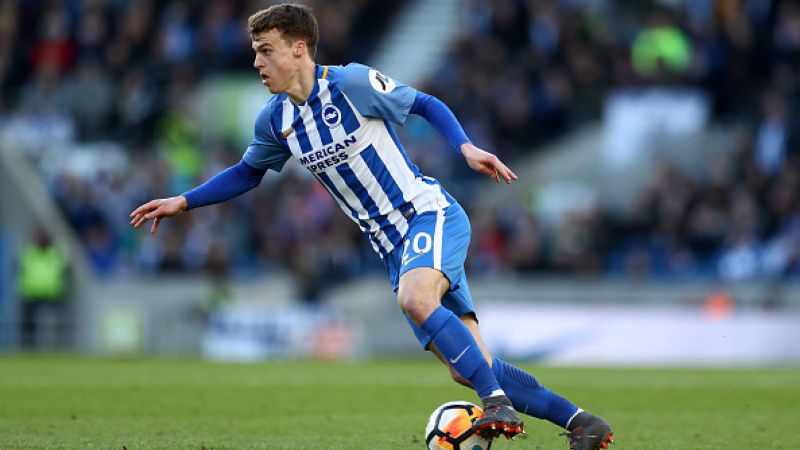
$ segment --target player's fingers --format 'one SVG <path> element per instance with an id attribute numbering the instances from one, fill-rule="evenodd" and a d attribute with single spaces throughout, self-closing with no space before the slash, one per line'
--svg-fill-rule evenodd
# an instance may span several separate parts
<path id="1" fill-rule="evenodd" d="M 484 174 L 492 178 L 496 178 L 497 174 L 496 170 L 492 167 L 488 165 L 483 165 L 479 167 L 479 172 Z"/>
<path id="2" fill-rule="evenodd" d="M 501 172 L 504 179 L 507 184 L 510 184 L 512 181 L 517 179 L 516 175 L 509 169 L 508 168 L 504 166 L 504 170 Z"/>
<path id="3" fill-rule="evenodd" d="M 141 205 L 134 210 L 130 215 L 130 217 L 134 217 L 136 215 L 142 214 L 150 210 L 154 209 L 154 208 L 157 204 L 157 200 L 152 200 L 142 205 Z"/>
<path id="4" fill-rule="evenodd" d="M 142 213 L 136 213 L 138 214 L 134 215 L 131 221 L 131 224 L 135 226 L 136 226 L 137 222 L 139 222 L 142 218 L 145 215 Z"/>
<path id="5" fill-rule="evenodd" d="M 496 179 L 497 183 L 501 179 L 507 183 L 507 185 L 510 181 L 506 172 L 502 166 L 496 168 L 497 180 Z"/>
<path id="6" fill-rule="evenodd" d="M 161 214 L 159 212 L 159 208 L 155 210 L 145 214 L 142 214 L 137 223 L 137 224 L 133 227 L 138 228 L 149 220 L 152 219 L 161 217 Z"/>
<path id="7" fill-rule="evenodd" d="M 134 228 L 138 228 L 141 224 L 142 215 L 141 214 L 137 214 L 132 221 L 132 224 Z"/>
<path id="8" fill-rule="evenodd" d="M 497 163 L 496 168 L 499 173 L 507 184 L 510 184 L 512 180 L 516 180 L 517 176 L 504 164 L 498 160 Z"/>
<path id="9" fill-rule="evenodd" d="M 500 171 L 506 178 L 511 179 L 512 172 L 511 171 L 504 163 L 500 162 L 498 163 L 500 170 Z"/>
<path id="10" fill-rule="evenodd" d="M 145 223 L 148 219 L 146 215 L 142 215 L 138 217 L 137 221 L 134 225 L 134 228 L 138 228 Z"/>
<path id="11" fill-rule="evenodd" d="M 155 234 L 162 219 L 162 217 L 157 217 L 154 221 L 153 225 L 152 225 L 150 233 L 153 235 Z"/>
<path id="12" fill-rule="evenodd" d="M 152 217 L 149 216 L 150 213 L 147 211 L 144 211 L 137 213 L 132 221 L 133 224 L 134 220 L 136 222 L 143 222 L 148 220 Z"/>
<path id="13" fill-rule="evenodd" d="M 145 220 L 156 219 L 163 217 L 163 213 L 160 207 L 159 208 L 155 210 L 144 215 Z"/>

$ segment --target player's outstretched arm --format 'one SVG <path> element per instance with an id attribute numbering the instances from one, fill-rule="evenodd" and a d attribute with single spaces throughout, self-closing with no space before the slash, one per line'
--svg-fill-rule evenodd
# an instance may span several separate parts
<path id="1" fill-rule="evenodd" d="M 195 208 L 225 201 L 250 190 L 258 186 L 267 169 L 253 167 L 243 160 L 237 164 L 226 169 L 199 186 L 179 196 L 153 200 L 140 206 L 130 214 L 131 222 L 135 229 L 151 219 L 156 219 L 151 229 L 151 234 L 155 233 L 162 218 L 179 215 L 184 211 Z"/>
<path id="2" fill-rule="evenodd" d="M 499 184 L 501 178 L 508 184 L 518 178 L 497 156 L 481 149 L 469 142 L 466 142 L 461 145 L 460 150 L 462 154 L 471 168 L 492 178 Z"/>
<path id="3" fill-rule="evenodd" d="M 155 234 L 162 219 L 166 217 L 170 217 L 179 215 L 189 207 L 186 198 L 182 195 L 179 196 L 152 200 L 138 207 L 130 214 L 132 226 L 137 229 L 149 220 L 154 219 L 150 232 L 151 234 Z"/>
<path id="4" fill-rule="evenodd" d="M 461 125 L 451 110 L 442 101 L 431 95 L 421 92 L 417 92 L 413 103 L 410 108 L 409 112 L 425 118 L 436 130 L 440 132 L 453 147 L 459 150 L 466 159 L 468 164 L 471 168 L 492 178 L 499 184 L 501 178 L 508 184 L 519 178 L 512 171 L 493 154 L 485 151 L 472 144 L 466 135 Z"/>

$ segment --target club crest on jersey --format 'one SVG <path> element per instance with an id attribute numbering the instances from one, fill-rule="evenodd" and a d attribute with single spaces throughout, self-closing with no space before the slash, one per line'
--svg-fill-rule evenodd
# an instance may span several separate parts
<path id="1" fill-rule="evenodd" d="M 322 118 L 325 124 L 330 128 L 334 128 L 341 124 L 341 113 L 338 107 L 337 107 L 331 103 L 326 103 L 322 108 Z"/>
<path id="2" fill-rule="evenodd" d="M 387 76 L 381 73 L 374 69 L 370 69 L 368 76 L 371 86 L 377 91 L 381 93 L 389 93 L 395 89 L 396 85 L 395 81 Z"/>

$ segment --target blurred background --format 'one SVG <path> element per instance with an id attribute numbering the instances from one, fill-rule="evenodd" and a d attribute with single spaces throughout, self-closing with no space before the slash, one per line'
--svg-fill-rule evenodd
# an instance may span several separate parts
<path id="1" fill-rule="evenodd" d="M 470 213 L 473 233 L 467 268 L 486 342 L 500 355 L 545 363 L 575 365 L 783 365 L 800 363 L 800 78 L 800 3 L 788 0 L 338 0 L 311 2 L 322 32 L 316 62 L 333 65 L 359 61 L 444 100 L 454 111 L 473 141 L 506 161 L 521 178 L 512 186 L 497 186 L 473 171 L 424 120 L 412 119 L 398 131 L 410 157 L 425 174 L 438 178 Z M 120 355 L 200 355 L 213 359 L 321 358 L 338 359 L 421 353 L 401 316 L 380 260 L 331 198 L 298 164 L 290 162 L 281 174 L 269 173 L 259 188 L 226 203 L 196 210 L 164 223 L 156 236 L 129 227 L 129 211 L 149 199 L 180 194 L 238 161 L 251 138 L 254 118 L 269 96 L 254 72 L 245 19 L 270 2 L 237 0 L 0 0 L 0 349 L 8 351 L 59 351 Z"/>

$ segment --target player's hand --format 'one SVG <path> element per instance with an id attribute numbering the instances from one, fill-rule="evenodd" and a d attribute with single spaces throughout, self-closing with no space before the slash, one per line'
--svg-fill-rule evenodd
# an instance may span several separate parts
<path id="1" fill-rule="evenodd" d="M 495 155 L 485 151 L 468 142 L 462 145 L 460 150 L 466 159 L 469 167 L 492 178 L 499 184 L 501 178 L 508 184 L 519 178 Z"/>
<path id="2" fill-rule="evenodd" d="M 166 217 L 177 216 L 187 209 L 188 205 L 185 196 L 179 196 L 162 199 L 156 199 L 142 205 L 137 208 L 130 214 L 132 226 L 137 229 L 146 222 L 151 219 L 155 219 L 151 228 L 150 233 L 155 234 L 162 219 Z"/>

